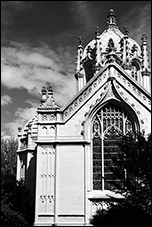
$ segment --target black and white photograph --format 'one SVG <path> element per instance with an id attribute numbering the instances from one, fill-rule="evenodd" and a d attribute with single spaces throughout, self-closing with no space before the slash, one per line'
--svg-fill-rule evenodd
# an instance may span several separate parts
<path id="1" fill-rule="evenodd" d="M 1 226 L 54 226 L 147 227 L 151 227 L 151 1 L 1 1 Z"/>

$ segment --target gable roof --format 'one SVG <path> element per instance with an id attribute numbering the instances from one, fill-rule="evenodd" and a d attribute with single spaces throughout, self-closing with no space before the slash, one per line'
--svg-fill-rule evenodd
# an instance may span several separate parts
<path id="1" fill-rule="evenodd" d="M 139 83 L 129 76 L 129 74 L 115 62 L 108 64 L 99 71 L 96 76 L 93 77 L 78 93 L 66 106 L 60 109 L 61 112 L 63 112 L 63 119 L 64 121 L 68 119 L 71 115 L 83 105 L 87 100 L 91 98 L 94 93 L 95 93 L 108 82 L 109 78 L 114 77 L 118 85 L 124 89 L 130 94 L 147 109 L 151 112 L 151 99 L 150 101 L 151 96 Z M 112 67 L 117 71 L 116 75 L 108 75 L 108 71 L 107 69 L 111 67 Z"/>

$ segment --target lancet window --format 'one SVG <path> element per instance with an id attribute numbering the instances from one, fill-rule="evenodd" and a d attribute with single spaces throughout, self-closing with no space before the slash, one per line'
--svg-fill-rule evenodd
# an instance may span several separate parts
<path id="1" fill-rule="evenodd" d="M 132 64 L 131 70 L 131 74 L 132 78 L 133 78 L 137 81 L 139 81 L 139 69 L 140 69 L 139 65 L 134 62 Z"/>
<path id="2" fill-rule="evenodd" d="M 114 186 L 113 181 L 121 180 L 114 175 L 114 174 L 111 170 L 110 165 L 111 167 L 112 158 L 118 154 L 118 150 L 117 141 L 122 135 L 126 134 L 131 131 L 134 131 L 134 126 L 133 121 L 131 117 L 124 108 L 118 106 L 113 104 L 109 105 L 107 105 L 99 110 L 96 114 L 93 120 L 93 132 L 92 136 L 93 158 L 93 190 L 113 190 Z"/>

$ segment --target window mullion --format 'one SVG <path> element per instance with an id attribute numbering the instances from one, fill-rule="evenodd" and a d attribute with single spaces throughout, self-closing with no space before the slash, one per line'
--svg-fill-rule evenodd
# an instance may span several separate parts
<path id="1" fill-rule="evenodd" d="M 101 149 L 102 155 L 101 153 L 102 157 L 102 161 L 101 159 L 102 163 L 102 192 L 104 189 L 104 143 L 103 145 L 104 140 L 103 127 L 103 110 L 101 110 L 101 123 L 102 123 L 101 127 L 102 125 L 101 130 Z"/>

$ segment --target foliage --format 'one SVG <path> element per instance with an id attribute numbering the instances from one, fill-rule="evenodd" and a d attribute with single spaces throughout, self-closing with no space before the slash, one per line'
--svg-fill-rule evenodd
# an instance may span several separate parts
<path id="1" fill-rule="evenodd" d="M 4 226 L 28 226 L 27 218 L 28 210 L 29 193 L 27 189 L 26 188 L 25 183 L 22 181 L 17 182 L 16 179 L 16 160 L 17 140 L 10 138 L 7 139 L 1 138 L 1 225 Z"/>
<path id="2" fill-rule="evenodd" d="M 6 139 L 2 137 L 1 138 L 1 177 L 4 177 L 7 175 L 15 176 L 16 174 L 16 153 L 18 144 L 16 139 L 12 138 L 8 138 Z M 3 182 L 3 178 L 2 179 Z"/>
<path id="3" fill-rule="evenodd" d="M 136 134 L 138 135 L 129 134 L 122 137 L 118 142 L 118 156 L 112 159 L 111 169 L 120 181 L 114 182 L 113 183 L 117 188 L 116 192 L 123 194 L 125 200 L 115 203 L 109 203 L 109 208 L 106 210 L 98 210 L 89 222 L 95 226 L 144 226 L 142 227 L 150 226 L 151 212 L 151 135 L 148 136 L 147 141 L 141 133 Z"/>
<path id="4" fill-rule="evenodd" d="M 117 183 L 117 186 L 121 193 L 126 193 L 126 199 L 127 197 L 129 202 L 137 206 L 141 209 L 150 214 L 151 212 L 151 134 L 146 140 L 142 134 L 138 133 L 135 137 L 132 133 L 123 137 L 119 142 L 118 140 L 119 152 L 118 159 L 113 160 L 114 164 L 120 167 L 115 172 L 115 173 L 120 176 L 125 175 L 124 182 L 124 187 L 122 188 L 122 184 L 118 185 Z"/>
<path id="5" fill-rule="evenodd" d="M 90 221 L 90 222 L 93 226 L 112 227 L 110 226 L 117 227 L 117 226 L 124 227 L 146 227 L 151 226 L 151 216 L 143 212 L 143 210 L 142 210 L 137 207 L 131 205 L 127 202 L 122 202 L 120 203 L 114 204 L 111 203 L 108 210 L 97 210 L 95 214 Z"/>
<path id="6" fill-rule="evenodd" d="M 2 227 L 5 226 L 29 226 L 27 221 L 25 221 L 25 219 L 22 215 L 21 213 L 17 212 L 12 210 L 8 204 L 5 204 L 1 205 L 1 225 Z"/>

